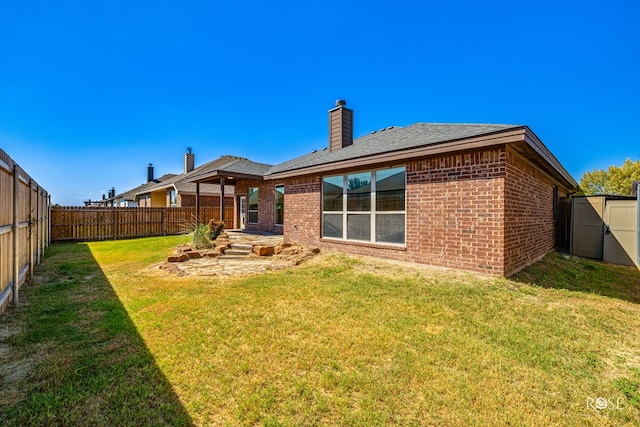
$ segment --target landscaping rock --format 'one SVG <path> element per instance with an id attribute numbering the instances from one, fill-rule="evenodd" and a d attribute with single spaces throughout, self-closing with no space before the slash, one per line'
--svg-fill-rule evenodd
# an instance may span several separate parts
<path id="1" fill-rule="evenodd" d="M 274 255 L 274 247 L 272 246 L 257 246 L 257 245 L 253 247 L 253 253 L 259 256 L 270 256 Z"/>
<path id="2" fill-rule="evenodd" d="M 177 248 L 176 252 L 179 254 L 182 253 L 189 251 L 191 251 L 191 246 L 188 244 L 184 244 L 182 245 L 178 245 Z"/>
<path id="3" fill-rule="evenodd" d="M 290 243 L 280 243 L 274 247 L 274 252 L 275 254 L 279 254 L 285 249 L 292 246 L 292 244 Z"/>
<path id="4" fill-rule="evenodd" d="M 191 250 L 192 251 L 185 251 L 184 254 L 188 256 L 189 259 L 197 259 L 202 258 L 202 256 L 200 252 Z"/>
<path id="5" fill-rule="evenodd" d="M 182 253 L 181 254 L 177 254 L 169 256 L 167 260 L 167 261 L 172 263 L 179 262 L 184 262 L 188 260 L 189 258 L 186 254 Z"/>

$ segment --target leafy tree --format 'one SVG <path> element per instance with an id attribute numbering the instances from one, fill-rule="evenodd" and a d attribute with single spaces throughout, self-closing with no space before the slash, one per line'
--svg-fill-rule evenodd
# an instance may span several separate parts
<path id="1" fill-rule="evenodd" d="M 351 190 L 355 190 L 362 187 L 366 186 L 370 184 L 370 180 L 362 179 L 358 177 L 353 177 L 355 178 L 349 178 L 348 181 L 348 189 Z"/>
<path id="2" fill-rule="evenodd" d="M 620 168 L 617 165 L 609 166 L 607 170 L 599 169 L 595 169 L 584 173 L 580 180 L 580 191 L 586 195 L 601 194 L 630 195 L 633 181 L 640 180 L 640 160 L 636 161 L 632 161 L 628 157 Z"/>

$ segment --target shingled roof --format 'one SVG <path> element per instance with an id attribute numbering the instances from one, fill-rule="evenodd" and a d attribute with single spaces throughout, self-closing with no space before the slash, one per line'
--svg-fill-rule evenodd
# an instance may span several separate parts
<path id="1" fill-rule="evenodd" d="M 496 124 L 447 124 L 417 123 L 407 127 L 401 127 L 391 126 L 358 138 L 354 140 L 353 144 L 334 151 L 325 148 L 279 164 L 274 166 L 269 170 L 268 174 L 275 174 L 315 166 L 359 158 L 377 154 L 381 154 L 477 136 L 491 134 L 511 129 L 521 128 L 523 126 Z"/>
<path id="2" fill-rule="evenodd" d="M 550 166 L 554 174 L 573 186 L 577 185 L 570 175 L 527 126 L 507 124 L 462 124 L 418 123 L 405 127 L 391 126 L 353 140 L 353 144 L 332 151 L 327 147 L 273 166 L 253 162 L 243 158 L 237 158 L 224 164 L 220 163 L 188 177 L 190 182 L 210 182 L 214 179 L 227 175 L 239 178 L 268 179 L 277 179 L 302 173 L 322 173 L 332 167 L 355 167 L 390 161 L 405 161 L 409 158 L 492 146 L 512 142 L 516 143 L 515 149 L 524 153 L 531 159 L 546 168 Z"/>
<path id="3" fill-rule="evenodd" d="M 239 163 L 246 162 L 254 163 L 243 158 L 229 155 L 225 155 L 202 165 L 190 172 L 176 175 L 157 184 L 143 189 L 136 194 L 141 194 L 160 190 L 172 187 L 176 189 L 179 193 L 188 194 L 196 194 L 196 184 L 192 179 L 193 177 L 208 173 L 208 172 L 217 170 L 222 167 L 225 167 Z M 200 188 L 201 194 L 220 194 L 220 186 L 217 184 L 203 184 Z M 247 165 L 248 169 L 252 169 L 251 165 Z M 231 189 L 226 190 L 231 192 Z"/>
<path id="4" fill-rule="evenodd" d="M 217 162 L 203 169 L 198 168 L 188 175 L 187 180 L 191 182 L 195 182 L 215 179 L 223 176 L 227 176 L 237 178 L 247 178 L 262 179 L 269 171 L 272 167 L 272 165 L 254 162 L 245 158 L 230 156 L 223 156 L 226 161 Z"/>

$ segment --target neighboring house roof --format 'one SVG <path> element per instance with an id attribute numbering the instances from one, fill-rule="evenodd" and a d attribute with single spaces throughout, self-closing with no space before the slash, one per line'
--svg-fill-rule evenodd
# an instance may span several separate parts
<path id="1" fill-rule="evenodd" d="M 165 174 L 158 178 L 134 188 L 126 191 L 117 195 L 111 200 L 116 199 L 122 199 L 130 201 L 136 201 L 136 194 L 143 194 L 149 192 L 144 189 L 150 188 L 160 183 L 172 178 L 176 176 L 175 174 Z"/>

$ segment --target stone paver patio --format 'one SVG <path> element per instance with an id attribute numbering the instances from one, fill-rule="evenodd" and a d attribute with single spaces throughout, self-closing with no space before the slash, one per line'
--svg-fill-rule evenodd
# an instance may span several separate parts
<path id="1" fill-rule="evenodd" d="M 221 276 L 219 277 L 258 274 L 273 270 L 283 269 L 298 264 L 303 260 L 313 256 L 313 249 L 295 245 L 293 245 L 282 250 L 280 254 L 264 257 L 253 255 L 238 258 L 212 257 L 207 256 L 178 263 L 163 262 L 150 267 L 150 270 L 154 270 L 159 273 L 172 274 L 180 276 Z M 226 231 L 230 242 L 234 244 L 249 244 L 259 246 L 275 247 L 282 244 L 283 240 L 282 235 L 252 233 L 241 231 Z"/>

